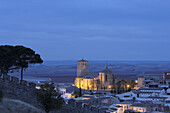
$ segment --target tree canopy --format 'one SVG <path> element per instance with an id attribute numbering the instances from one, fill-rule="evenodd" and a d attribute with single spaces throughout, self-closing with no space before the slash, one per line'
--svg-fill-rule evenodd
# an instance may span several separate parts
<path id="1" fill-rule="evenodd" d="M 15 53 L 14 48 L 15 47 L 11 46 L 5 45 L 7 46 L 0 46 L 0 66 L 1 74 L 7 74 L 9 70 L 12 70 L 10 69 L 14 66 L 15 62 L 15 58 L 16 56 Z"/>
<path id="2" fill-rule="evenodd" d="M 39 90 L 37 92 L 37 98 L 39 102 L 43 105 L 44 109 L 46 112 L 47 113 L 48 113 L 52 110 L 61 108 L 62 104 L 64 103 L 64 99 L 62 98 L 60 93 L 57 91 L 56 91 L 53 83 L 47 83 L 42 85 L 41 85 Z"/>
<path id="3" fill-rule="evenodd" d="M 43 63 L 43 61 L 40 56 L 41 55 L 34 53 L 36 52 L 31 49 L 23 46 L 18 46 L 2 45 L 4 46 L 0 46 L 0 65 L 1 75 L 4 74 L 6 75 L 10 70 L 19 69 L 21 69 L 21 82 L 23 79 L 23 70 L 27 68 L 29 65 L 30 64 Z"/>

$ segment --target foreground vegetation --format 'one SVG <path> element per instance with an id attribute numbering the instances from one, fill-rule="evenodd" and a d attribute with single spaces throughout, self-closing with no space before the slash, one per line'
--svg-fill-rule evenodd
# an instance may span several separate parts
<path id="1" fill-rule="evenodd" d="M 43 63 L 43 61 L 40 56 L 41 55 L 34 53 L 36 52 L 31 49 L 23 46 L 17 46 L 3 45 L 5 46 L 0 46 L 0 75 L 7 75 L 9 71 L 10 72 L 14 72 L 12 71 L 20 69 L 21 71 L 21 82 L 23 79 L 23 73 L 24 69 L 28 68 L 28 67 L 30 64 Z"/>
<path id="2" fill-rule="evenodd" d="M 37 97 L 38 101 L 42 104 L 44 109 L 46 112 L 47 113 L 48 113 L 53 110 L 61 108 L 62 104 L 64 103 L 64 99 L 62 98 L 60 93 L 59 92 L 55 90 L 54 84 L 50 83 L 45 83 L 47 84 L 44 84 L 40 86 L 40 90 L 37 91 Z"/>
<path id="3" fill-rule="evenodd" d="M 45 112 L 29 104 L 22 101 L 13 99 L 4 98 L 3 98 L 1 103 L 0 101 L 0 113 L 45 113 Z"/>

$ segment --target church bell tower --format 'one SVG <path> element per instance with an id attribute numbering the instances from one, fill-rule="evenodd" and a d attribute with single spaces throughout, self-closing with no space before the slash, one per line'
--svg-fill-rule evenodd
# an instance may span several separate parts
<path id="1" fill-rule="evenodd" d="M 88 75 L 89 73 L 88 61 L 87 61 L 83 59 L 77 62 L 77 77 Z"/>

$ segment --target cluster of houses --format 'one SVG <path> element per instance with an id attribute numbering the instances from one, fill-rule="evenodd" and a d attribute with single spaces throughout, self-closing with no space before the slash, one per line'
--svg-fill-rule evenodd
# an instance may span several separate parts
<path id="1" fill-rule="evenodd" d="M 137 85 L 129 92 L 124 93 L 120 94 L 114 94 L 109 89 L 114 86 L 114 76 L 113 72 L 110 71 L 107 66 L 105 70 L 100 72 L 94 76 L 90 77 L 89 78 L 90 75 L 88 71 L 88 61 L 82 60 L 77 62 L 79 63 L 78 64 L 77 77 L 74 84 L 56 84 L 56 86 L 62 95 L 62 96 L 65 100 L 67 104 L 69 100 L 74 100 L 78 103 L 81 103 L 82 106 L 86 105 L 90 106 L 89 113 L 104 113 L 102 112 L 109 113 L 169 113 L 170 111 L 170 72 L 165 72 L 163 73 L 163 77 L 153 76 L 138 76 Z M 78 98 L 73 98 L 73 96 L 72 96 L 75 91 L 79 92 L 80 90 L 81 89 L 82 96 Z M 105 90 L 102 89 L 105 88 Z"/>
<path id="2" fill-rule="evenodd" d="M 163 77 L 159 78 L 159 77 L 148 76 L 138 77 L 138 80 L 137 89 L 130 92 L 125 93 L 121 94 L 119 94 L 115 95 L 119 98 L 120 102 L 124 102 L 127 103 L 127 108 L 133 110 L 143 112 L 148 112 L 163 113 L 167 112 L 168 113 L 170 109 L 170 72 L 164 72 Z M 136 108 L 132 108 L 131 106 L 135 106 L 133 105 L 137 103 L 135 102 L 141 103 L 137 105 Z"/>
<path id="3" fill-rule="evenodd" d="M 71 96 L 74 91 L 79 91 L 79 88 L 69 85 L 65 85 L 64 89 L 62 84 L 60 90 L 60 91 L 63 95 L 62 96 L 67 100 L 73 99 L 77 102 L 81 102 L 83 104 L 87 104 L 99 110 L 97 111 L 103 111 L 103 110 L 107 113 L 132 113 L 130 112 L 139 113 L 169 113 L 170 109 L 170 87 L 169 89 L 170 83 L 170 72 L 165 72 L 162 78 L 145 76 L 141 77 L 138 77 L 138 84 L 136 85 L 136 89 L 133 89 L 132 91 L 120 94 L 113 94 L 106 90 L 107 91 L 100 90 L 91 92 L 88 90 L 83 90 L 81 91 L 85 94 L 82 97 L 78 98 L 74 98 Z M 95 111 L 91 111 L 91 113 L 95 113 Z"/>

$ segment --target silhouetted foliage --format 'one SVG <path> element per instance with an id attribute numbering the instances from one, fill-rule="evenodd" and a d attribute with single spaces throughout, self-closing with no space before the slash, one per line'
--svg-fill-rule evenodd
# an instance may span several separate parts
<path id="1" fill-rule="evenodd" d="M 137 97 L 133 97 L 133 102 L 135 102 L 136 98 Z"/>
<path id="2" fill-rule="evenodd" d="M 0 72 L 1 76 L 3 74 L 7 75 L 8 72 L 13 70 L 15 69 L 19 69 L 20 67 L 21 71 L 21 82 L 23 79 L 23 70 L 27 68 L 29 65 L 30 64 L 42 63 L 43 61 L 40 57 L 40 55 L 39 54 L 35 54 L 35 50 L 34 52 L 32 49 L 24 47 L 25 46 L 17 46 L 3 45 L 5 46 L 0 46 Z"/>
<path id="3" fill-rule="evenodd" d="M 82 95 L 82 89 L 80 87 L 79 96 L 80 98 Z"/>
<path id="4" fill-rule="evenodd" d="M 131 90 L 131 88 L 128 88 L 127 92 L 130 92 Z"/>
<path id="5" fill-rule="evenodd" d="M 32 49 L 24 47 L 25 46 L 15 46 L 15 50 L 17 55 L 16 64 L 16 66 L 20 68 L 21 70 L 21 82 L 23 79 L 23 70 L 27 68 L 28 68 L 29 64 L 43 63 L 43 60 L 41 59 L 39 54 L 35 54 L 35 50 L 34 52 Z"/>
<path id="6" fill-rule="evenodd" d="M 2 90 L 0 90 L 0 103 L 2 101 L 3 95 Z"/>
<path id="7" fill-rule="evenodd" d="M 128 80 L 122 79 L 118 81 L 117 81 L 115 85 L 115 89 L 116 91 L 115 92 L 119 94 L 121 93 L 128 92 L 132 90 L 132 88 L 134 88 L 136 84 L 135 81 L 136 80 Z M 127 87 L 128 86 L 130 87 Z"/>
<path id="8" fill-rule="evenodd" d="M 12 46 L 4 45 L 6 46 L 0 46 L 0 74 L 2 75 L 3 74 L 7 74 L 10 70 L 14 69 L 14 67 L 16 63 L 16 56 L 14 47 Z"/>
<path id="9" fill-rule="evenodd" d="M 81 97 L 80 92 L 81 91 L 74 91 L 72 95 L 75 99 L 76 98 Z"/>
<path id="10" fill-rule="evenodd" d="M 94 95 L 93 91 L 92 93 L 91 91 L 90 95 Z"/>
<path id="11" fill-rule="evenodd" d="M 110 93 L 114 93 L 113 89 L 112 91 L 111 89 Z"/>
<path id="12" fill-rule="evenodd" d="M 62 104 L 64 103 L 64 99 L 62 98 L 60 93 L 55 90 L 54 84 L 50 83 L 45 83 L 47 84 L 44 84 L 40 86 L 40 90 L 37 91 L 37 98 L 39 102 L 43 105 L 44 109 L 46 112 L 47 113 L 48 113 L 52 110 L 61 108 Z"/>

